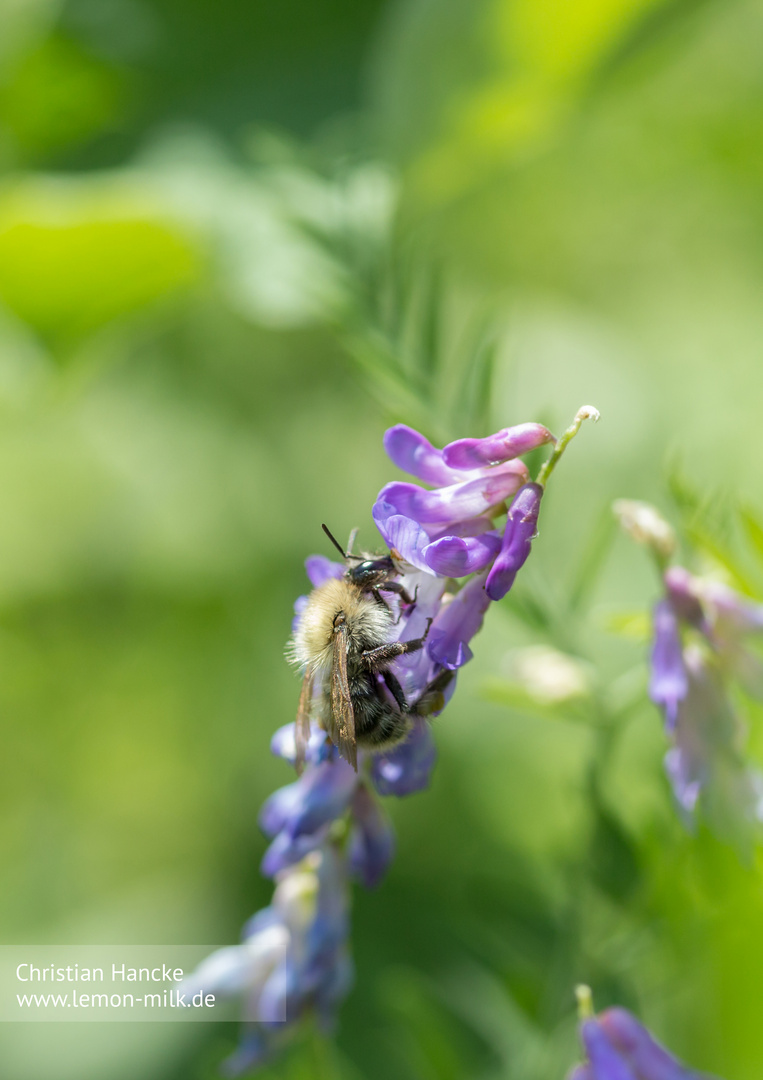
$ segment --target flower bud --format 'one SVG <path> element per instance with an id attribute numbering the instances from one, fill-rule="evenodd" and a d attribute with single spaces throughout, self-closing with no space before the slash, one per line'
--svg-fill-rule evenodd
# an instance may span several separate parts
<path id="1" fill-rule="evenodd" d="M 540 504 L 543 493 L 543 487 L 536 483 L 528 483 L 519 490 L 510 507 L 501 550 L 488 574 L 485 587 L 490 600 L 499 600 L 511 589 L 517 573 L 530 554 L 532 540 L 535 536 Z"/>
<path id="2" fill-rule="evenodd" d="M 634 500 L 620 499 L 613 502 L 613 511 L 625 531 L 637 542 L 649 547 L 662 559 L 668 559 L 676 550 L 676 537 L 672 528 L 651 504 Z"/>

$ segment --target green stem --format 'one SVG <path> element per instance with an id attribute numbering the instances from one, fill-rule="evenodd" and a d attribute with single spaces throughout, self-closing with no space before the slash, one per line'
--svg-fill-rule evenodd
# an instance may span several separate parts
<path id="1" fill-rule="evenodd" d="M 600 414 L 594 406 L 582 406 L 578 411 L 573 422 L 566 430 L 559 439 L 552 454 L 542 467 L 538 475 L 536 482 L 542 486 L 546 484 L 550 476 L 569 443 L 576 435 L 584 420 L 591 419 L 595 422 L 599 420 Z"/>

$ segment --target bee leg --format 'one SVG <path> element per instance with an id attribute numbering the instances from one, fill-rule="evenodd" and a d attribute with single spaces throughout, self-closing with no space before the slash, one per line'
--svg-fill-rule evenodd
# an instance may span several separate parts
<path id="1" fill-rule="evenodd" d="M 407 712 L 408 708 L 404 693 L 401 684 L 395 675 L 389 670 L 382 671 L 382 677 L 387 688 L 394 698 L 399 708 L 401 713 Z"/>
<path id="2" fill-rule="evenodd" d="M 428 619 L 426 633 L 420 638 L 404 642 L 390 642 L 376 648 L 364 651 L 361 655 L 361 662 L 366 670 L 376 673 L 380 673 L 396 658 L 407 653 L 417 651 L 422 648 L 426 640 L 432 620 Z"/>
<path id="3" fill-rule="evenodd" d="M 427 685 L 412 707 L 411 711 L 422 716 L 428 716 L 434 713 L 439 713 L 445 706 L 444 692 L 455 676 L 455 670 L 444 669 Z"/>
<path id="4" fill-rule="evenodd" d="M 392 613 L 392 609 L 385 599 L 381 596 L 377 587 L 375 587 L 370 590 L 372 595 L 375 602 L 384 608 L 389 612 Z"/>
<path id="5" fill-rule="evenodd" d="M 395 593 L 399 595 L 403 603 L 409 606 L 415 605 L 416 600 L 416 595 L 419 590 L 417 585 L 413 599 L 405 588 L 399 583 L 390 581 L 379 585 L 377 589 Z"/>

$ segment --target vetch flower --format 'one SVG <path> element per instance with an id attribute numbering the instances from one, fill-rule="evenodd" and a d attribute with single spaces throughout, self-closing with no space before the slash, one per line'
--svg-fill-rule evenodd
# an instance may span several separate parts
<path id="1" fill-rule="evenodd" d="M 456 469 L 469 469 L 496 465 L 523 455 L 547 443 L 556 442 L 555 437 L 542 425 L 535 423 L 525 423 L 504 429 L 484 439 L 461 439 L 446 445 L 442 453 L 442 459 L 447 466 Z"/>
<path id="2" fill-rule="evenodd" d="M 688 694 L 688 677 L 684 661 L 678 617 L 669 601 L 664 599 L 656 605 L 654 615 L 654 641 L 651 660 L 651 673 L 649 691 L 652 701 L 664 710 L 667 731 L 672 734 L 675 729 L 679 704 Z"/>
<path id="3" fill-rule="evenodd" d="M 373 507 L 374 520 L 389 549 L 393 570 L 366 592 L 353 581 L 359 604 L 385 604 L 390 612 L 388 644 L 425 640 L 423 645 L 367 671 L 363 689 L 402 714 L 408 727 L 406 738 L 375 753 L 359 747 L 356 770 L 340 755 L 324 727 L 327 707 L 333 710 L 331 644 L 318 641 L 320 660 L 308 673 L 305 708 L 309 715 L 309 738 L 298 756 L 294 723 L 278 728 L 271 741 L 271 751 L 293 767 L 304 766 L 296 780 L 273 793 L 263 805 L 258 822 L 271 841 L 262 861 L 262 872 L 276 881 L 273 903 L 248 921 L 241 945 L 213 953 L 191 978 L 190 984 L 218 994 L 243 997 L 247 1023 L 241 1045 L 225 1067 L 235 1076 L 268 1060 L 295 1032 L 308 1013 L 328 1030 L 353 979 L 349 945 L 349 879 L 373 888 L 384 878 L 394 853 L 395 837 L 379 798 L 407 796 L 428 787 L 437 754 L 429 720 L 443 710 L 455 690 L 457 670 L 472 657 L 470 642 L 479 630 L 491 602 L 506 595 L 529 554 L 544 485 L 565 447 L 592 410 L 583 408 L 559 441 L 535 483 L 519 455 L 556 440 L 543 425 L 531 423 L 504 429 L 487 438 L 458 440 L 439 451 L 421 434 L 402 424 L 388 430 L 384 445 L 393 462 L 430 488 L 398 480 L 383 487 Z M 315 554 L 306 561 L 306 573 L 315 590 L 349 573 L 347 565 Z M 294 631 L 298 636 L 310 597 L 300 596 L 295 603 Z"/>
<path id="4" fill-rule="evenodd" d="M 424 789 L 429 785 L 432 770 L 436 761 L 436 748 L 430 725 L 422 718 L 417 718 L 407 739 L 402 743 L 388 751 L 374 755 L 371 762 L 370 775 L 376 791 L 381 795 L 405 796 Z"/>
<path id="5" fill-rule="evenodd" d="M 745 730 L 731 695 L 730 679 L 737 679 L 748 693 L 763 700 L 763 661 L 747 646 L 747 637 L 763 632 L 763 607 L 741 596 L 725 584 L 693 575 L 683 567 L 664 563 L 668 546 L 660 546 L 658 563 L 665 593 L 655 606 L 649 695 L 662 711 L 671 746 L 665 757 L 665 766 L 682 819 L 690 827 L 700 804 L 714 832 L 747 848 L 753 832 L 763 820 L 763 776 L 744 759 Z M 650 506 L 637 503 L 642 521 L 651 521 Z M 664 523 L 656 532 L 661 536 L 671 527 Z"/>
<path id="6" fill-rule="evenodd" d="M 265 876 L 272 876 L 303 857 L 321 843 L 332 823 L 342 815 L 349 805 L 355 791 L 357 780 L 354 770 L 334 752 L 323 760 L 311 766 L 293 783 L 276 791 L 265 803 L 260 814 L 260 826 L 267 835 L 274 838 L 263 859 L 262 869 Z"/>
<path id="7" fill-rule="evenodd" d="M 694 642 L 685 647 L 683 655 L 688 682 L 688 692 L 679 706 L 672 747 L 666 754 L 665 765 L 677 801 L 689 825 L 701 794 L 708 820 L 718 834 L 747 847 L 752 830 L 763 820 L 763 776 L 745 762 L 742 752 L 744 728 L 727 693 L 721 673 L 709 652 Z"/>
<path id="8" fill-rule="evenodd" d="M 473 578 L 440 609 L 431 627 L 427 644 L 429 655 L 444 668 L 454 670 L 470 660 L 473 655 L 468 643 L 480 629 L 491 598 L 486 588 L 485 574 Z"/>
<path id="9" fill-rule="evenodd" d="M 491 600 L 498 600 L 503 598 L 513 585 L 518 571 L 523 566 L 531 551 L 531 543 L 537 533 L 537 523 L 543 489 L 542 485 L 535 483 L 527 483 L 518 492 L 509 508 L 504 536 L 500 551 L 487 576 L 485 589 Z"/>
<path id="10" fill-rule="evenodd" d="M 336 1009 L 352 982 L 352 968 L 347 941 L 349 929 L 349 894 L 344 860 L 332 843 L 326 843 L 300 862 L 279 874 L 271 906 L 254 916 L 244 928 L 242 944 L 219 950 L 207 958 L 180 988 L 191 994 L 200 991 L 222 998 L 238 996 L 244 1002 L 245 1033 L 238 1051 L 224 1064 L 227 1075 L 237 1076 L 267 1061 L 287 1041 L 308 1011 L 314 1014 L 323 1028 L 329 1031 L 334 1022 Z"/>
<path id="11" fill-rule="evenodd" d="M 352 810 L 352 825 L 349 843 L 349 865 L 354 876 L 369 889 L 376 886 L 383 878 L 394 854 L 395 840 L 393 829 L 384 811 L 365 785 L 359 785 L 353 797 Z"/>
<path id="12" fill-rule="evenodd" d="M 586 1063 L 576 1066 L 568 1075 L 568 1080 L 718 1080 L 706 1074 L 698 1072 L 684 1065 L 657 1042 L 645 1027 L 629 1011 L 615 1006 L 594 1017 L 590 1005 L 590 989 L 580 986 L 578 993 L 581 1009 L 580 1037 L 587 1057 Z"/>

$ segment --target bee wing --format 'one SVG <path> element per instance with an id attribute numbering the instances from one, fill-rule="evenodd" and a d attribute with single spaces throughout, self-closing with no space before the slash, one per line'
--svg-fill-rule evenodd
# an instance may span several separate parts
<path id="1" fill-rule="evenodd" d="M 335 731 L 331 733 L 341 754 L 357 772 L 357 751 L 355 729 L 355 720 L 347 673 L 347 647 L 346 628 L 340 627 L 335 631 L 331 680 L 331 706 L 332 718 Z"/>
<path id="2" fill-rule="evenodd" d="M 306 750 L 310 735 L 310 710 L 312 698 L 312 692 L 313 672 L 308 668 L 303 679 L 300 694 L 297 714 L 295 722 L 295 765 L 298 776 L 302 773 L 306 758 Z"/>

